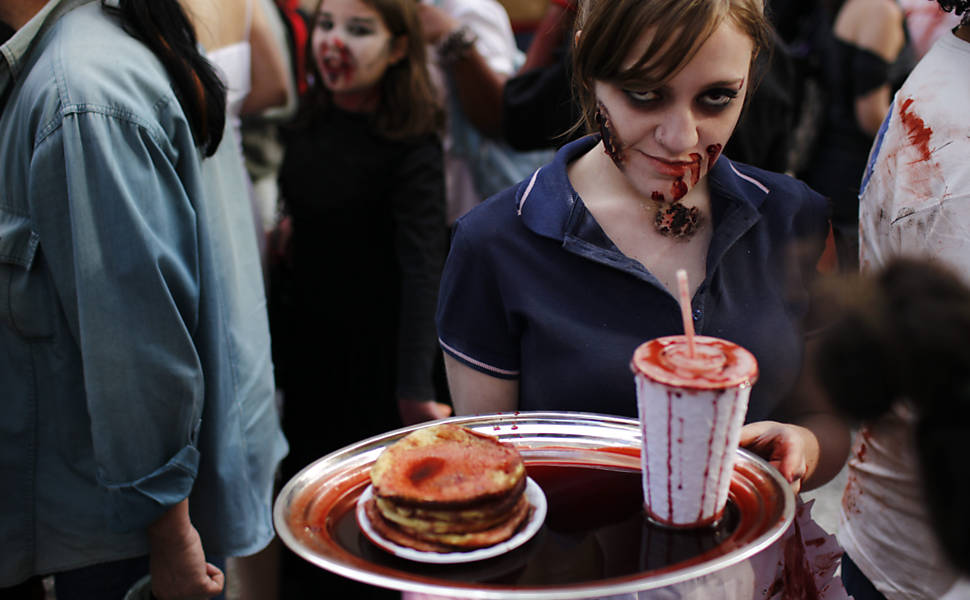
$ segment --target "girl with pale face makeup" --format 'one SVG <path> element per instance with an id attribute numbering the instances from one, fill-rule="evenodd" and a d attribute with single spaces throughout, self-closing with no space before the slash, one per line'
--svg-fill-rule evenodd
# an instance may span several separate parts
<path id="1" fill-rule="evenodd" d="M 322 84 L 331 92 L 335 104 L 350 110 L 372 108 L 377 100 L 378 84 L 388 68 L 404 56 L 407 40 L 402 37 L 394 38 L 375 9 L 361 0 L 324 0 L 318 9 L 311 39 L 314 60 L 317 68 L 322 77 Z"/>
<path id="2" fill-rule="evenodd" d="M 398 427 L 451 414 L 449 405 L 436 401 L 433 368 L 437 351 L 433 319 L 439 277 L 445 254 L 446 236 L 443 160 L 439 134 L 443 121 L 428 75 L 426 51 L 415 0 L 322 0 L 314 13 L 307 52 L 313 82 L 296 121 L 285 131 L 286 152 L 280 174 L 280 190 L 287 216 L 280 228 L 282 259 L 271 271 L 269 300 L 277 381 L 285 396 L 284 427 L 291 450 L 282 468 L 288 478 L 318 457 L 349 444 Z M 282 585 L 296 597 L 324 588 L 335 597 L 381 597 L 377 591 L 342 578 L 303 580 L 324 575 L 303 570 L 298 557 L 286 555 Z"/>
<path id="3" fill-rule="evenodd" d="M 581 4 L 576 20 L 572 78 L 589 135 L 561 148 L 554 161 L 517 186 L 497 195 L 458 221 L 443 278 L 437 320 L 454 405 L 457 413 L 527 410 L 567 410 L 638 416 L 630 363 L 634 349 L 647 339 L 683 333 L 675 273 L 682 268 L 688 273 L 694 331 L 732 341 L 752 351 L 759 363 L 759 380 L 752 390 L 742 444 L 774 462 L 796 490 L 823 484 L 840 471 L 848 449 L 848 429 L 831 410 L 802 361 L 812 352 L 806 341 L 812 284 L 829 226 L 825 199 L 794 178 L 738 163 L 723 155 L 757 75 L 751 68 L 758 53 L 767 51 L 771 39 L 761 0 L 589 0 Z"/>

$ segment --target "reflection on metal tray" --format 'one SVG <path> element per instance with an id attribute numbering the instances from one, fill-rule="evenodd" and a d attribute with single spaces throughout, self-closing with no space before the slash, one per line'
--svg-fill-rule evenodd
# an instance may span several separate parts
<path id="1" fill-rule="evenodd" d="M 389 588 L 465 598 L 542 599 L 588 598 L 665 588 L 670 590 L 713 575 L 732 577 L 732 570 L 743 571 L 745 562 L 779 538 L 793 521 L 795 501 L 790 488 L 778 472 L 757 456 L 739 449 L 726 516 L 716 527 L 697 531 L 674 531 L 653 526 L 643 515 L 640 476 L 640 429 L 637 420 L 586 413 L 524 412 L 453 418 L 446 421 L 493 435 L 516 446 L 525 460 L 529 474 L 544 490 L 548 505 L 546 521 L 532 540 L 509 552 L 483 561 L 447 565 L 415 563 L 395 556 L 374 545 L 361 531 L 354 516 L 357 499 L 369 483 L 369 469 L 383 449 L 421 425 L 391 432 L 348 447 L 313 462 L 284 486 L 274 506 L 274 519 L 279 536 L 288 547 L 309 562 L 349 578 Z"/>

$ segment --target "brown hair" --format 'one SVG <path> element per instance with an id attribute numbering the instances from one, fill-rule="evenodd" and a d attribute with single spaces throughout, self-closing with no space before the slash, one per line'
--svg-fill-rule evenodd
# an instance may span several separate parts
<path id="1" fill-rule="evenodd" d="M 376 11 L 391 34 L 392 43 L 403 37 L 406 41 L 406 49 L 403 58 L 388 67 L 380 82 L 379 103 L 374 115 L 375 124 L 379 132 L 390 139 L 400 139 L 428 134 L 443 129 L 444 113 L 436 97 L 427 68 L 427 52 L 417 10 L 418 3 L 413 0 L 360 0 Z M 314 78 L 311 94 L 311 104 L 316 107 L 329 106 L 332 101 L 331 93 L 323 84 L 323 78 L 313 57 L 311 24 L 311 33 L 307 42 L 308 63 Z M 312 23 L 315 24 L 324 0 L 318 0 Z"/>
<path id="2" fill-rule="evenodd" d="M 724 20 L 728 19 L 751 38 L 754 44 L 752 63 L 759 52 L 771 48 L 771 27 L 764 14 L 763 0 L 583 0 L 574 28 L 578 34 L 573 56 L 573 73 L 574 83 L 587 129 L 596 130 L 594 81 L 603 81 L 625 86 L 630 85 L 656 87 L 662 86 L 680 71 L 694 56 L 703 44 Z M 641 56 L 625 68 L 628 56 L 643 34 L 651 28 L 663 33 L 652 38 Z"/>

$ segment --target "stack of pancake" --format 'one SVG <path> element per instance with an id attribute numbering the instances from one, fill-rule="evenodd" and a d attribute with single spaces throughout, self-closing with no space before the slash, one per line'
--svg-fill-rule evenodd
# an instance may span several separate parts
<path id="1" fill-rule="evenodd" d="M 531 513 L 532 508 L 524 494 L 526 479 L 524 463 L 514 447 L 495 438 L 456 425 L 442 424 L 417 430 L 385 449 L 372 468 L 373 497 L 364 507 L 369 521 L 380 535 L 396 544 L 427 552 L 445 552 L 468 551 L 497 544 L 513 536 Z"/>

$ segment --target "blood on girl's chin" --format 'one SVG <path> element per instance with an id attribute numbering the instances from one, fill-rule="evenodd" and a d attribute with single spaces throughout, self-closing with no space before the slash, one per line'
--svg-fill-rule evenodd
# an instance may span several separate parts
<path id="1" fill-rule="evenodd" d="M 682 179 L 678 179 L 673 182 L 671 191 L 673 199 L 673 201 L 677 201 L 684 197 L 688 191 L 688 187 L 686 183 Z"/>
<path id="2" fill-rule="evenodd" d="M 692 153 L 691 156 L 692 162 L 689 168 L 691 175 L 691 180 L 690 187 L 695 187 L 700 178 L 701 172 L 701 156 L 697 153 Z"/>

